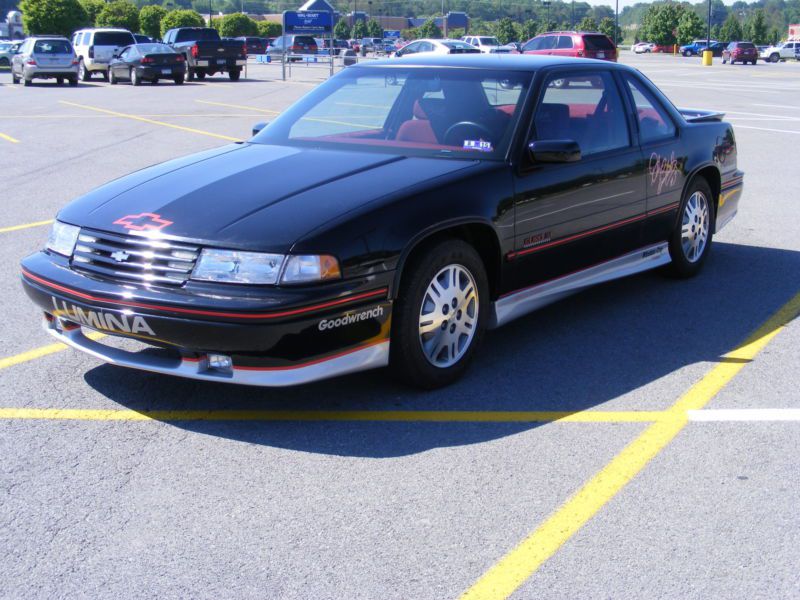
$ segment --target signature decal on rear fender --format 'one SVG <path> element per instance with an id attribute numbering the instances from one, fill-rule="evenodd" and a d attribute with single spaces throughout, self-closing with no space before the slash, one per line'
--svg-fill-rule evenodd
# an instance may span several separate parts
<path id="1" fill-rule="evenodd" d="M 77 323 L 91 328 L 126 333 L 155 335 L 154 331 L 143 317 L 136 315 L 127 315 L 123 314 L 118 316 L 110 313 L 99 312 L 88 309 L 83 309 L 52 297 L 52 302 L 54 309 L 54 315 L 66 318 Z"/>
<path id="2" fill-rule="evenodd" d="M 676 153 L 672 152 L 669 158 L 663 157 L 654 152 L 650 157 L 648 170 L 651 184 L 656 187 L 657 193 L 661 193 L 665 186 L 671 187 L 676 183 L 679 170 L 678 160 L 674 157 Z"/>

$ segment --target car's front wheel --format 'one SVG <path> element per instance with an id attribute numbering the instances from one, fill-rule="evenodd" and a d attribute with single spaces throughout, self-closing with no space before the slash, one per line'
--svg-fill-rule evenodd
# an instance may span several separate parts
<path id="1" fill-rule="evenodd" d="M 780 58 L 780 55 L 777 53 L 772 53 L 769 58 L 770 62 L 775 63 L 779 62 Z"/>
<path id="2" fill-rule="evenodd" d="M 460 240 L 442 240 L 415 254 L 405 268 L 393 315 L 391 350 L 391 367 L 401 381 L 427 389 L 437 388 L 454 382 L 464 373 L 480 342 L 486 327 L 489 307 L 487 274 L 482 259 L 472 246 Z"/>
<path id="3" fill-rule="evenodd" d="M 131 69 L 130 78 L 131 84 L 134 86 L 139 86 L 141 83 L 141 79 L 135 67 Z"/>
<path id="4" fill-rule="evenodd" d="M 113 69 L 109 69 L 109 82 L 111 85 L 115 85 L 119 82 L 118 81 L 116 77 L 115 72 Z"/>
<path id="5" fill-rule="evenodd" d="M 701 269 L 709 253 L 712 241 L 715 223 L 715 208 L 712 191 L 706 180 L 701 177 L 696 177 L 692 182 L 685 193 L 679 209 L 679 216 L 669 242 L 669 249 L 671 260 L 669 271 L 677 277 L 686 278 L 696 275 Z"/>

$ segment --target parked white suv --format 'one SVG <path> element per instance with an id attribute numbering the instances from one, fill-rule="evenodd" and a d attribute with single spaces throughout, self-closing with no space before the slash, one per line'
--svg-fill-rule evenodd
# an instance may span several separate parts
<path id="1" fill-rule="evenodd" d="M 511 49 L 501 46 L 497 38 L 490 36 L 463 36 L 461 40 L 479 49 L 483 53 L 509 53 Z"/>
<path id="2" fill-rule="evenodd" d="M 79 78 L 83 81 L 88 81 L 95 72 L 100 72 L 104 79 L 108 80 L 108 63 L 119 50 L 127 46 L 137 44 L 132 32 L 124 29 L 110 28 L 101 28 L 99 29 L 84 29 L 73 33 L 72 44 L 79 59 Z"/>
<path id="3" fill-rule="evenodd" d="M 791 59 L 796 59 L 800 60 L 800 41 L 788 41 L 774 46 L 770 46 L 760 52 L 759 58 L 768 62 L 778 63 L 780 60 Z"/>

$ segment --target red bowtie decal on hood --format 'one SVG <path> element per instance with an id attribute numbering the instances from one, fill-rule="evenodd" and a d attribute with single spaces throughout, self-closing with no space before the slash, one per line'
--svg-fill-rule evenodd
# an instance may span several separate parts
<path id="1" fill-rule="evenodd" d="M 128 215 L 114 221 L 113 224 L 120 225 L 130 230 L 141 231 L 155 231 L 160 230 L 172 224 L 174 222 L 161 218 L 159 214 L 149 213 L 139 213 L 141 214 Z"/>

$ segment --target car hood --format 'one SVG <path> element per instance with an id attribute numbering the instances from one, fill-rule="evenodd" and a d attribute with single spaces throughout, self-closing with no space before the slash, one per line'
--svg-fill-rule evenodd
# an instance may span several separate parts
<path id="1" fill-rule="evenodd" d="M 96 230 L 157 237 L 223 247 L 285 252 L 306 233 L 371 201 L 464 169 L 474 168 L 478 161 L 407 157 L 372 152 L 338 151 L 245 143 L 224 147 L 154 166 L 113 181 L 77 199 L 65 207 L 58 215 L 60 221 Z"/>

